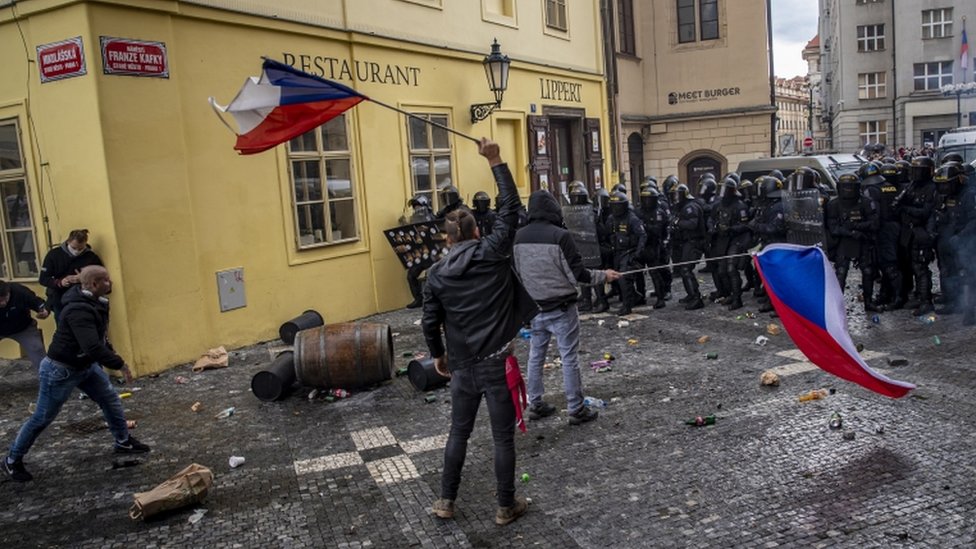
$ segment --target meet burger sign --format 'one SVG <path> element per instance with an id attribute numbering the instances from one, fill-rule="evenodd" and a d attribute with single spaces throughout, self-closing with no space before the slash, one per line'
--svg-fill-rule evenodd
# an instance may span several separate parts
<path id="1" fill-rule="evenodd" d="M 713 101 L 728 97 L 741 95 L 740 87 L 722 87 L 724 88 L 704 89 L 683 91 L 677 92 L 673 91 L 668 94 L 668 105 L 676 105 L 684 103 L 692 103 Z"/>

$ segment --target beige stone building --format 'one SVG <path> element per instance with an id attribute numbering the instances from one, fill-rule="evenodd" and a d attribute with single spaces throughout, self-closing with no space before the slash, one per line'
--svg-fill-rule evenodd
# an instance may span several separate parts
<path id="1" fill-rule="evenodd" d="M 810 89 L 806 77 L 799 76 L 789 79 L 777 78 L 775 82 L 775 90 L 777 113 L 777 126 L 776 138 L 778 155 L 795 155 L 803 152 L 803 141 L 811 132 L 810 123 Z"/>
<path id="2" fill-rule="evenodd" d="M 714 0 L 614 0 L 612 45 L 607 50 L 615 52 L 609 69 L 611 105 L 620 124 L 616 136 L 621 170 L 633 191 L 646 174 L 660 179 L 673 173 L 696 189 L 695 183 L 706 171 L 719 175 L 736 168 L 740 161 L 774 153 L 775 109 L 771 89 L 767 0 L 737 0 L 733 10 L 730 2 Z"/>

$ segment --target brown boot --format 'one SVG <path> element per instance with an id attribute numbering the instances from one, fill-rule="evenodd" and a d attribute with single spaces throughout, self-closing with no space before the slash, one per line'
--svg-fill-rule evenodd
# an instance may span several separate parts
<path id="1" fill-rule="evenodd" d="M 499 507 L 496 513 L 496 518 L 495 520 L 497 525 L 503 526 L 515 521 L 519 517 L 525 513 L 529 504 L 524 497 L 516 497 L 513 505 L 509 507 Z"/>
<path id="2" fill-rule="evenodd" d="M 448 499 L 440 498 L 435 501 L 432 507 L 433 512 L 438 518 L 450 519 L 454 517 L 455 508 L 454 501 Z"/>

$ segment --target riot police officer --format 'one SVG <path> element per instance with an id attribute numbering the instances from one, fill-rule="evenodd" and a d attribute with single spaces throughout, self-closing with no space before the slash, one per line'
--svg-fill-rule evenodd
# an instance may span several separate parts
<path id="1" fill-rule="evenodd" d="M 613 267 L 613 251 L 611 241 L 610 222 L 609 193 L 604 187 L 594 191 L 592 199 L 595 223 L 600 251 L 601 260 L 600 269 L 608 269 Z M 606 312 L 609 308 L 605 287 L 601 285 L 593 287 L 596 294 L 596 303 L 593 313 L 599 313 Z"/>
<path id="2" fill-rule="evenodd" d="M 878 221 L 877 205 L 873 201 L 862 194 L 860 179 L 856 173 L 845 173 L 838 179 L 838 195 L 827 203 L 825 216 L 826 228 L 830 235 L 835 238 L 836 244 L 832 252 L 835 272 L 842 290 L 846 290 L 846 281 L 852 261 L 859 266 L 861 273 L 864 310 L 870 312 L 879 310 L 873 301 L 874 272 L 872 266 L 873 240 L 877 231 Z"/>
<path id="3" fill-rule="evenodd" d="M 956 162 L 948 162 L 938 169 L 934 178 L 936 188 L 943 200 L 935 211 L 937 234 L 936 242 L 942 279 L 942 292 L 945 299 L 945 305 L 939 312 L 945 314 L 964 312 L 963 324 L 968 325 L 976 324 L 976 305 L 973 301 L 974 268 L 966 262 L 971 261 L 976 230 L 976 189 L 966 185 L 967 178 L 963 166 Z"/>
<path id="4" fill-rule="evenodd" d="M 430 206 L 430 201 L 426 194 L 417 193 L 409 200 L 408 204 L 413 210 L 412 214 L 408 221 L 411 224 L 435 221 L 435 217 Z M 415 264 L 407 268 L 407 280 L 413 299 L 406 307 L 409 308 L 417 308 L 421 306 L 423 302 L 423 286 L 419 278 L 425 269 L 418 264 Z"/>
<path id="5" fill-rule="evenodd" d="M 490 208 L 491 200 L 488 194 L 483 191 L 478 191 L 473 197 L 472 202 L 474 207 L 473 212 L 480 233 L 482 237 L 490 235 L 496 218 L 495 212 Z"/>
<path id="6" fill-rule="evenodd" d="M 672 189 L 671 202 L 673 206 L 673 213 L 670 227 L 672 258 L 676 263 L 685 263 L 675 267 L 675 274 L 681 277 L 686 294 L 679 302 L 684 303 L 686 311 L 704 307 L 697 279 L 694 272 L 695 262 L 702 257 L 706 234 L 705 217 L 702 204 L 692 196 L 687 185 L 679 184 Z"/>
<path id="7" fill-rule="evenodd" d="M 632 270 L 640 267 L 638 259 L 643 252 L 647 239 L 644 227 L 640 220 L 631 210 L 626 194 L 616 191 L 610 195 L 609 204 L 611 215 L 609 219 L 612 245 L 614 270 L 621 272 Z M 622 307 L 616 312 L 620 316 L 631 314 L 632 307 L 636 305 L 638 299 L 634 285 L 636 281 L 637 274 L 623 275 L 618 282 L 620 287 Z"/>
<path id="8" fill-rule="evenodd" d="M 668 238 L 669 221 L 667 207 L 660 201 L 660 194 L 655 187 L 649 186 L 641 190 L 639 207 L 637 213 L 643 224 L 648 238 L 640 262 L 649 267 L 659 267 L 666 264 L 664 250 L 667 244 Z M 649 272 L 656 299 L 653 308 L 658 309 L 664 307 L 667 291 L 665 287 L 663 273 L 667 269 L 654 269 Z"/>
<path id="9" fill-rule="evenodd" d="M 749 228 L 754 237 L 762 247 L 775 243 L 787 242 L 787 234 L 785 212 L 782 201 L 783 183 L 774 177 L 764 176 L 758 180 L 758 194 L 752 219 L 749 223 Z M 760 284 L 753 293 L 760 300 L 759 312 L 768 312 L 774 310 L 764 290 Z"/>
<path id="10" fill-rule="evenodd" d="M 463 206 L 464 205 L 457 188 L 452 185 L 448 185 L 439 191 L 439 197 L 441 208 L 436 214 L 437 219 L 442 219 L 449 213 Z"/>
<path id="11" fill-rule="evenodd" d="M 895 203 L 900 212 L 901 230 L 899 244 L 911 259 L 912 269 L 918 300 L 909 303 L 916 308 L 911 313 L 917 317 L 931 312 L 935 309 L 932 300 L 932 275 L 929 265 L 934 258 L 934 236 L 935 230 L 933 213 L 937 200 L 933 179 L 935 164 L 932 158 L 920 155 L 912 160 L 909 176 L 911 182 L 896 198 Z"/>
<path id="12" fill-rule="evenodd" d="M 599 269 L 602 264 L 598 241 L 595 252 L 587 251 L 592 249 L 593 239 L 598 237 L 599 233 L 596 224 L 596 212 L 591 207 L 585 184 L 580 181 L 574 181 L 568 186 L 569 205 L 563 208 L 564 221 L 568 218 L 567 209 L 575 211 L 579 208 L 586 208 L 589 218 L 585 222 L 585 227 L 577 227 L 566 221 L 566 226 L 575 241 L 585 268 L 590 269 Z M 594 286 L 580 285 L 581 294 L 578 308 L 580 312 L 589 312 L 593 310 L 593 298 Z M 596 289 L 599 312 L 606 311 L 609 307 L 605 297 L 603 285 L 601 283 Z"/>
<path id="13" fill-rule="evenodd" d="M 712 257 L 722 257 L 746 252 L 751 245 L 751 234 L 748 228 L 749 212 L 738 191 L 738 183 L 734 177 L 727 177 L 722 183 L 719 193 L 719 198 L 709 217 L 709 232 L 712 238 Z M 729 293 L 726 302 L 729 310 L 735 310 L 742 307 L 742 279 L 739 272 L 742 267 L 742 259 L 748 260 L 748 256 L 744 258 L 724 258 L 716 261 L 716 270 L 713 274 L 714 279 L 721 281 L 722 287 Z"/>
<path id="14" fill-rule="evenodd" d="M 903 290 L 902 274 L 898 261 L 898 242 L 900 234 L 899 214 L 895 207 L 894 202 L 901 190 L 901 177 L 895 164 L 891 163 L 880 166 L 880 181 L 872 168 L 864 168 L 867 164 L 862 166 L 861 175 L 873 181 L 866 185 L 862 182 L 862 191 L 878 205 L 879 225 L 877 240 L 877 266 L 881 273 L 881 286 L 878 303 L 891 310 L 903 308 L 905 301 Z"/>

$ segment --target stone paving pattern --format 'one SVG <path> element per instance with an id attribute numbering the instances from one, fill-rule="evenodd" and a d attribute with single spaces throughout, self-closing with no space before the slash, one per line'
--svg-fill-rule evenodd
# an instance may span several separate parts
<path id="1" fill-rule="evenodd" d="M 776 318 L 743 316 L 757 307 L 750 297 L 744 310 L 729 312 L 717 305 L 687 313 L 673 301 L 663 310 L 636 309 L 641 317 L 622 327 L 613 315 L 583 321 L 582 358 L 585 393 L 610 401 L 595 423 L 570 427 L 565 413 L 531 423 L 527 434 L 517 434 L 518 472 L 531 475 L 517 490 L 532 500 L 529 512 L 511 526 L 496 527 L 490 432 L 484 405 L 469 449 L 455 520 L 436 519 L 428 509 L 438 495 L 443 446 L 449 426 L 449 392 L 439 388 L 429 405 L 404 377 L 336 402 L 307 398 L 309 389 L 301 389 L 282 402 L 262 403 L 249 393 L 250 377 L 268 363 L 278 341 L 231 352 L 230 368 L 193 374 L 187 365 L 119 389 L 138 390 L 124 402 L 130 418 L 140 422 L 134 434 L 154 447 L 137 465 L 114 469 L 110 436 L 91 400 L 72 399 L 25 460 L 36 481 L 24 485 L 0 482 L 0 546 L 9 547 L 612 547 L 973 547 L 976 543 L 976 437 L 972 433 L 976 380 L 974 329 L 961 326 L 957 315 L 924 324 L 905 311 L 883 313 L 875 324 L 851 302 L 851 333 L 873 367 L 920 387 L 898 401 L 870 393 L 803 363 L 786 334 L 771 336 L 765 347 L 753 343 Z M 133 492 L 149 490 L 193 461 L 211 467 L 216 477 L 201 521 L 191 524 L 192 507 L 143 523 L 127 518 Z M 26 361 L 0 362 L 0 446 L 7 448 L 36 394 L 36 377 Z M 403 352 L 425 351 L 416 311 L 401 310 L 363 320 L 392 324 L 397 367 L 407 365 Z M 564 407 L 559 366 L 545 370 L 548 401 Z M 594 373 L 587 365 L 606 351 L 617 357 L 610 372 Z M 801 404 L 799 394 L 819 387 L 837 389 L 825 399 Z M 779 388 L 759 387 L 760 373 L 778 367 L 782 381 Z M 687 418 L 713 413 L 718 424 L 697 429 L 683 424 Z M 826 423 L 835 409 L 844 416 L 843 431 L 830 431 Z M 229 468 L 230 455 L 247 457 L 240 469 Z M 525 363 L 528 342 L 518 340 L 518 358 Z M 235 415 L 215 420 L 214 414 L 234 405 Z M 907 357 L 908 365 L 888 366 L 891 356 Z M 196 400 L 205 405 L 199 414 L 189 409 Z"/>

